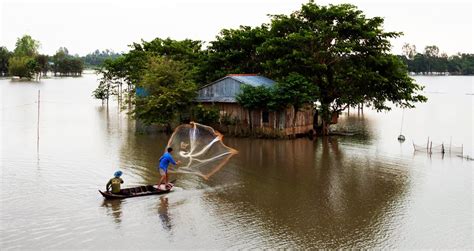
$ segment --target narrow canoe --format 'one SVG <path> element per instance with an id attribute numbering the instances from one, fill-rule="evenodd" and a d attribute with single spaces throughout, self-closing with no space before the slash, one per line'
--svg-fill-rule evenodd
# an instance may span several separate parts
<path id="1" fill-rule="evenodd" d="M 99 190 L 100 193 L 107 199 L 119 199 L 142 196 L 153 195 L 165 194 L 170 192 L 174 185 L 170 183 L 165 190 L 158 189 L 156 186 L 150 185 L 127 188 L 121 189 L 120 193 L 118 194 L 111 193 L 110 191 L 103 191 Z"/>

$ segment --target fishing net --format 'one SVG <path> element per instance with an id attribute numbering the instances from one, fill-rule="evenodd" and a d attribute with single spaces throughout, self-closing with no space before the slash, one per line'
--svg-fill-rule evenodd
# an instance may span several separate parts
<path id="1" fill-rule="evenodd" d="M 463 145 L 459 146 L 452 146 L 452 145 L 448 147 L 448 150 L 450 153 L 461 154 L 462 156 L 463 152 Z"/>
<path id="2" fill-rule="evenodd" d="M 413 146 L 415 151 L 424 152 L 428 152 L 429 149 L 428 149 L 426 145 L 419 145 L 413 144 Z"/>
<path id="3" fill-rule="evenodd" d="M 434 154 L 439 153 L 443 154 L 446 153 L 463 154 L 463 145 L 459 146 L 454 146 L 450 144 L 449 145 L 442 143 L 435 143 L 431 142 L 427 145 L 417 145 L 413 143 L 413 145 L 415 152 L 423 152 L 432 153 Z"/>
<path id="4" fill-rule="evenodd" d="M 445 147 L 443 143 L 439 144 L 434 144 L 433 142 L 430 146 L 430 152 L 433 153 L 445 153 L 446 151 Z"/>
<path id="5" fill-rule="evenodd" d="M 172 147 L 174 150 L 172 154 L 175 160 L 181 162 L 178 166 L 169 166 L 169 173 L 186 173 L 198 175 L 206 179 L 210 177 L 223 167 L 237 151 L 236 150 L 225 145 L 222 141 L 223 136 L 211 127 L 192 122 L 189 124 L 184 124 L 177 127 L 170 138 L 167 147 Z"/>

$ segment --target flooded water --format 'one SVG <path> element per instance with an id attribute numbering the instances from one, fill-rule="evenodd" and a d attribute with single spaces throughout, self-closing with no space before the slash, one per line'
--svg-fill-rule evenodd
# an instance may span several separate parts
<path id="1" fill-rule="evenodd" d="M 428 137 L 435 143 L 464 147 L 464 154 L 473 156 L 474 77 L 416 77 L 417 81 L 425 85 L 429 101 L 412 110 L 395 109 L 386 113 L 376 113 L 366 109 L 362 115 L 354 111 L 341 117 L 340 128 L 361 131 L 362 135 L 319 139 L 273 140 L 225 138 L 225 143 L 239 151 L 222 170 L 206 182 L 197 176 L 177 175 L 176 190 L 167 195 L 132 198 L 120 201 L 105 201 L 98 192 L 120 167 L 126 186 L 155 183 L 159 177 L 154 167 L 164 148 L 169 136 L 160 134 L 151 135 L 136 133 L 134 121 L 129 119 L 125 112 L 119 112 L 113 100 L 108 109 L 90 96 L 97 84 L 95 75 L 87 74 L 80 78 L 62 78 L 46 79 L 38 83 L 0 81 L 0 140 L 1 191 L 0 196 L 0 249 L 85 249 L 232 248 L 473 248 L 473 162 L 451 154 L 414 153 L 412 144 L 425 145 Z M 39 133 L 40 142 L 37 150 L 37 90 L 41 90 Z M 401 144 L 397 141 L 404 116 L 402 131 L 408 140 Z"/>

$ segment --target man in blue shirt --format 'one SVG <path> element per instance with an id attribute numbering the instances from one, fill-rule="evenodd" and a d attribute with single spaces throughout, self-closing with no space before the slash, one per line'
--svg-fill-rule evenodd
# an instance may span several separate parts
<path id="1" fill-rule="evenodd" d="M 174 165 L 176 165 L 180 164 L 180 161 L 175 162 L 175 161 L 170 153 L 174 150 L 170 147 L 168 147 L 167 150 L 167 152 L 160 158 L 158 166 L 159 172 L 161 176 L 160 181 L 159 179 L 158 188 L 165 180 L 165 185 L 169 184 L 168 183 L 168 176 L 167 174 L 168 166 L 170 163 Z"/>

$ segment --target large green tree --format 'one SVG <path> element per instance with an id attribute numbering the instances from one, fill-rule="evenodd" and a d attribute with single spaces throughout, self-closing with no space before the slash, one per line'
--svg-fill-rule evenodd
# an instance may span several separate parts
<path id="1" fill-rule="evenodd" d="M 269 76 L 277 79 L 287 76 L 292 72 L 300 74 L 316 86 L 319 91 L 317 99 L 321 102 L 320 111 L 323 122 L 322 134 L 327 134 L 327 126 L 333 114 L 341 111 L 349 106 L 364 103 L 373 107 L 378 110 L 389 110 L 388 101 L 404 107 L 413 107 L 414 103 L 427 100 L 425 97 L 417 94 L 422 88 L 413 81 L 407 74 L 406 67 L 398 57 L 390 54 L 390 39 L 398 37 L 401 33 L 393 32 L 384 32 L 383 27 L 383 18 L 378 17 L 368 18 L 354 6 L 348 4 L 321 6 L 311 1 L 298 10 L 289 15 L 274 15 L 270 27 L 270 36 L 258 50 L 264 59 L 265 71 Z"/>
<path id="2" fill-rule="evenodd" d="M 215 41 L 211 41 L 207 51 L 202 69 L 206 72 L 206 82 L 208 83 L 220 78 L 228 74 L 235 73 L 262 73 L 263 69 L 261 63 L 261 58 L 257 52 L 257 48 L 263 44 L 267 39 L 268 33 L 268 29 L 265 25 L 258 27 L 241 26 L 237 29 L 224 29 L 220 32 Z"/>
<path id="3" fill-rule="evenodd" d="M 155 123 L 164 125 L 170 129 L 173 122 L 179 122 L 179 115 L 188 111 L 191 103 L 196 95 L 196 85 L 192 80 L 187 67 L 185 63 L 167 58 L 158 56 L 154 56 L 149 58 L 146 70 L 140 84 L 146 91 L 147 95 L 141 97 L 137 97 L 133 112 L 135 117 L 148 124 Z"/>
<path id="4" fill-rule="evenodd" d="M 14 50 L 13 55 L 9 60 L 9 74 L 12 76 L 17 76 L 21 78 L 26 78 L 30 79 L 39 71 L 39 67 L 35 59 L 36 55 L 38 54 L 39 42 L 35 40 L 29 35 L 25 35 L 22 37 L 17 39 L 16 46 Z"/>
<path id="5" fill-rule="evenodd" d="M 28 35 L 24 35 L 23 37 L 17 39 L 17 41 L 15 45 L 14 55 L 16 56 L 23 57 L 33 57 L 37 55 L 40 44 L 39 41 L 33 39 L 32 37 Z"/>
<path id="6" fill-rule="evenodd" d="M 177 62 L 182 66 L 181 71 L 185 72 L 186 78 L 193 83 L 202 83 L 202 79 L 206 76 L 205 72 L 201 71 L 200 67 L 202 63 L 202 44 L 200 41 L 185 39 L 187 40 L 174 40 L 169 38 L 165 39 L 157 38 L 151 41 L 141 41 L 141 43 L 134 43 L 130 46 L 131 50 L 118 57 L 104 61 L 98 72 L 101 76 L 101 83 L 97 90 L 99 99 L 103 98 L 108 99 L 109 95 L 117 95 L 118 100 L 122 100 L 122 93 L 128 97 L 128 104 L 135 102 L 134 98 L 136 88 L 144 88 L 143 83 L 143 78 L 149 71 L 150 59 L 156 57 L 160 57 Z M 122 92 L 122 84 L 127 83 L 127 88 Z"/>
<path id="7" fill-rule="evenodd" d="M 202 82 L 205 76 L 200 68 L 203 60 L 202 43 L 201 41 L 188 39 L 182 40 L 176 40 L 168 38 L 164 39 L 156 38 L 151 41 L 142 41 L 142 44 L 134 43 L 131 47 L 132 49 L 129 53 L 133 63 L 134 67 L 143 70 L 144 66 L 148 64 L 148 60 L 147 57 L 158 56 L 165 57 L 174 61 L 179 61 L 184 65 L 188 72 L 189 77 L 195 82 L 198 83 Z"/>

